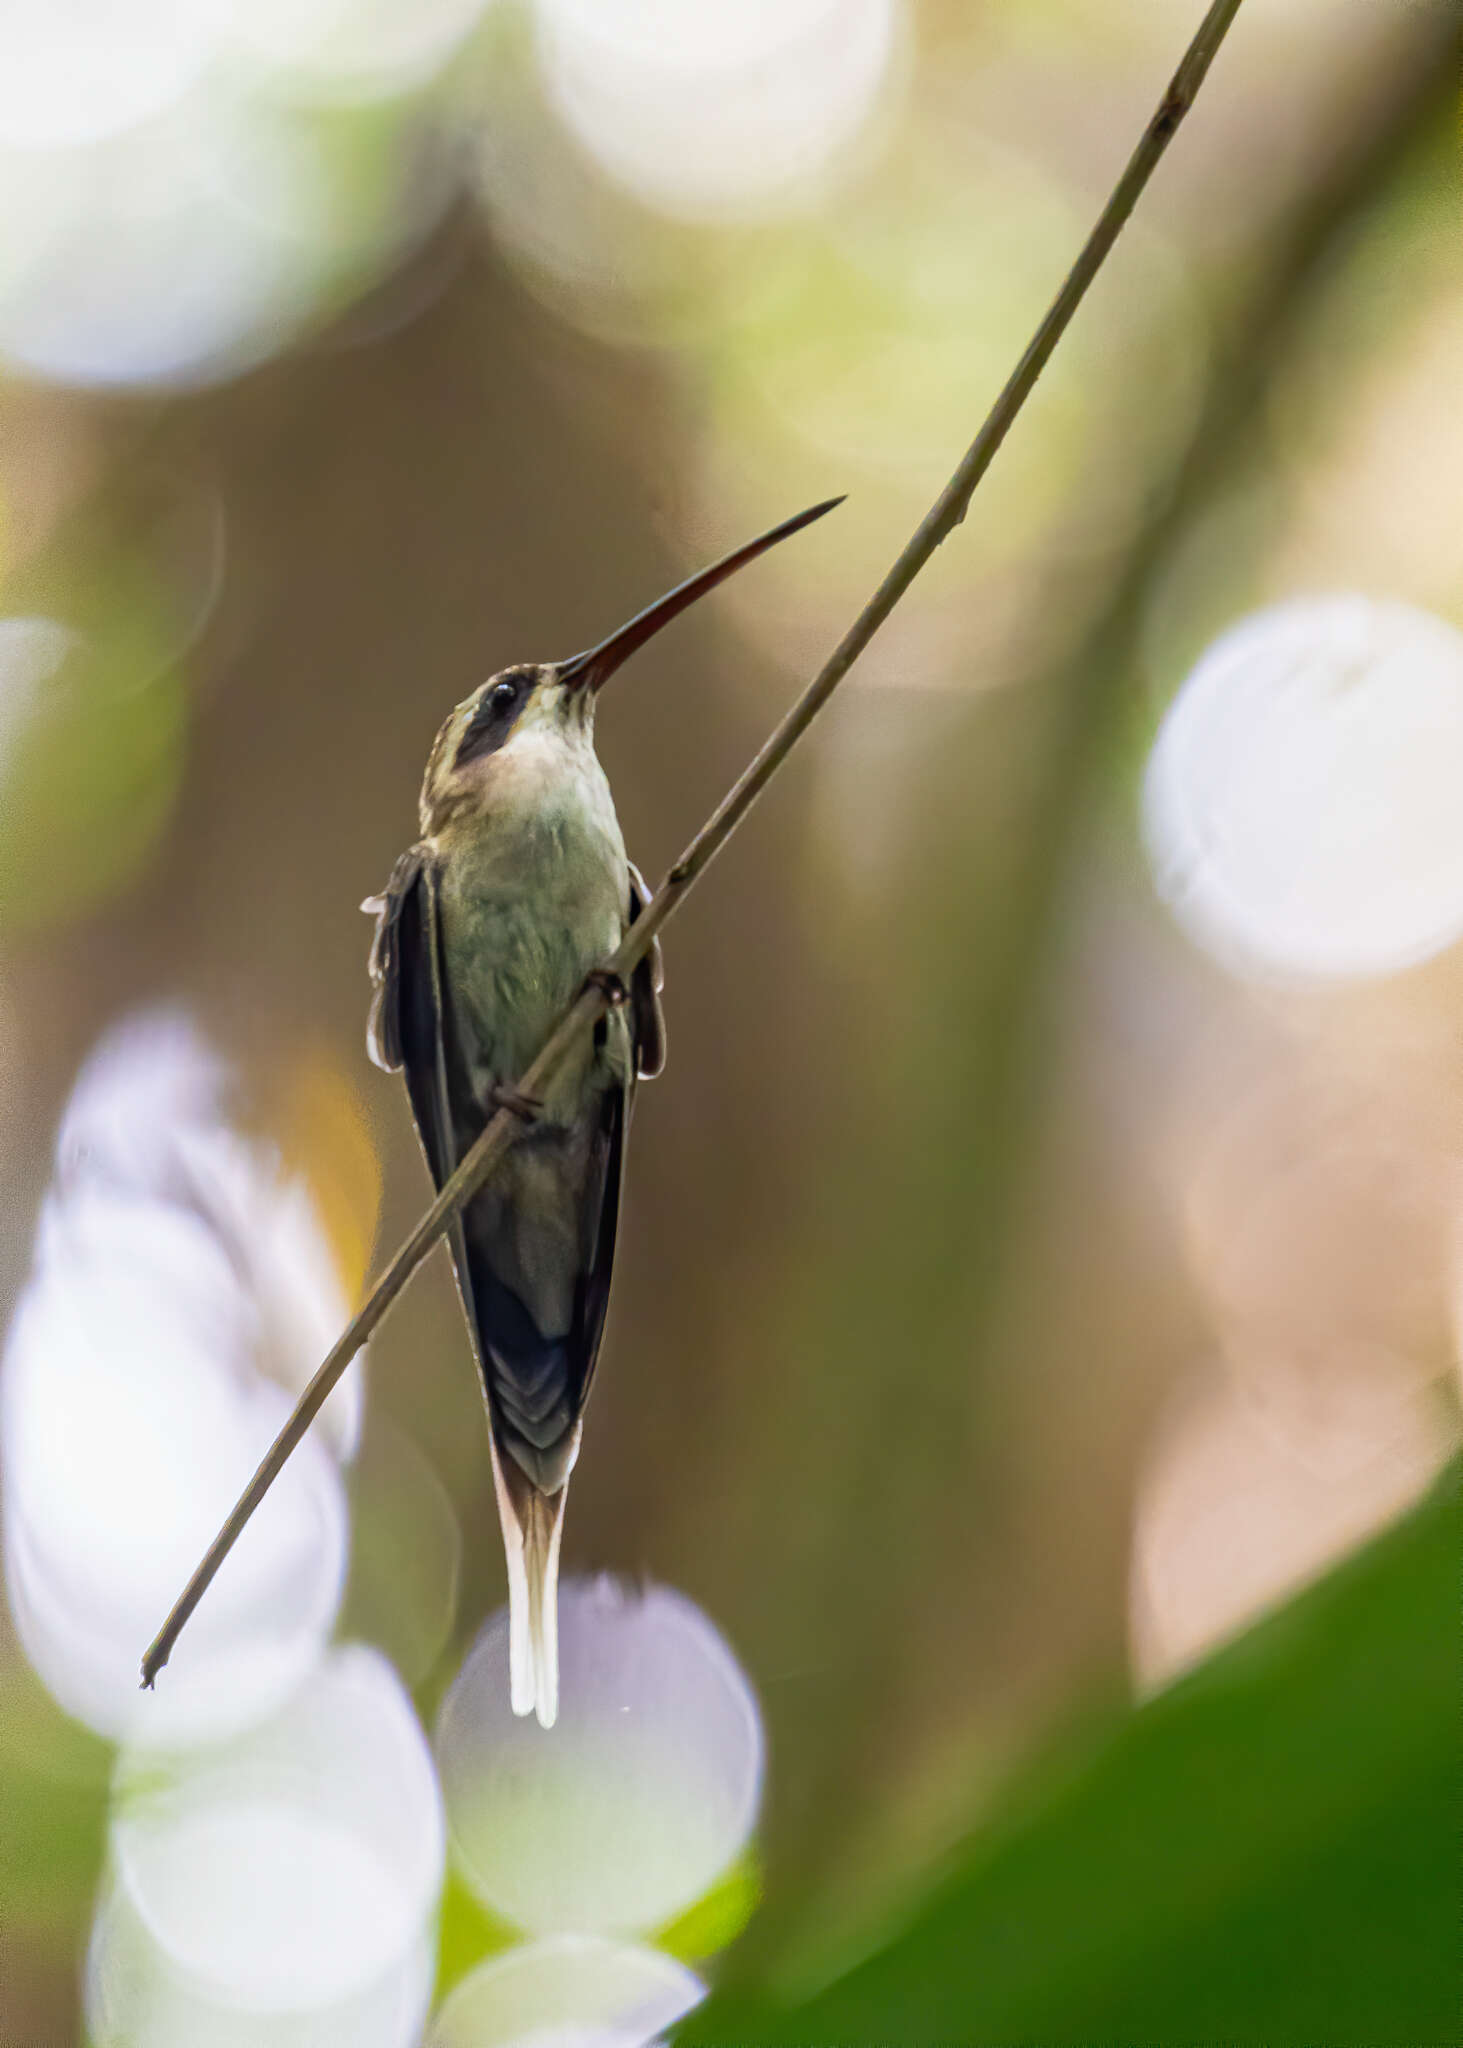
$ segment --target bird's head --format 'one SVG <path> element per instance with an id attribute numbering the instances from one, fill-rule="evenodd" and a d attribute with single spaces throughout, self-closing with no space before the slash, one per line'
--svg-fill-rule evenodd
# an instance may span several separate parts
<path id="1" fill-rule="evenodd" d="M 529 735 L 554 737 L 573 730 L 587 735 L 592 726 L 593 694 L 574 690 L 560 680 L 559 666 L 551 664 L 518 664 L 494 674 L 453 710 L 438 732 L 425 772 L 420 801 L 422 830 L 430 837 L 455 817 L 479 811 L 489 800 L 494 780 L 501 775 L 509 749 L 521 750 Z"/>
<path id="2" fill-rule="evenodd" d="M 836 497 L 792 517 L 677 586 L 592 649 L 560 663 L 517 664 L 497 672 L 456 707 L 440 729 L 429 758 L 421 796 L 422 830 L 430 837 L 454 816 L 482 808 L 490 799 L 492 785 L 512 751 L 554 739 L 589 743 L 598 692 L 627 658 L 694 601 L 769 548 L 819 518 L 843 500 Z"/>

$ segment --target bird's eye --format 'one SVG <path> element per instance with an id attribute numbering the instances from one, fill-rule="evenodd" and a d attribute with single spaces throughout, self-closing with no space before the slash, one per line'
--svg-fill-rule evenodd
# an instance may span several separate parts
<path id="1" fill-rule="evenodd" d="M 532 682 L 532 674 L 506 675 L 486 686 L 477 701 L 459 742 L 454 765 L 461 769 L 473 760 L 496 751 L 506 743 L 525 700 L 526 692 Z"/>

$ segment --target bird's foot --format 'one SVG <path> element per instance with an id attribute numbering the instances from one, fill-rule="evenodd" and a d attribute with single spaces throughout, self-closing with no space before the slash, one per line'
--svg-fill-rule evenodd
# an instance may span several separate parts
<path id="1" fill-rule="evenodd" d="M 544 1106 L 541 1098 L 528 1094 L 508 1084 L 498 1083 L 493 1087 L 489 1099 L 493 1110 L 504 1110 L 526 1123 L 534 1123 L 541 1114 Z"/>
<path id="2" fill-rule="evenodd" d="M 609 968 L 595 968 L 585 978 L 585 986 L 599 989 L 611 1009 L 621 1008 L 629 1001 L 629 991 L 622 977 Z"/>

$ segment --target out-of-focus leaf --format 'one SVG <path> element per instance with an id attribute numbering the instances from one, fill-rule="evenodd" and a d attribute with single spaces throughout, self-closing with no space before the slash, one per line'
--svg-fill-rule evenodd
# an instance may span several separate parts
<path id="1" fill-rule="evenodd" d="M 1457 1465 L 1421 1508 L 1314 1588 L 1114 1727 L 1080 1771 L 1052 1758 L 1019 1786 L 1001 1816 L 970 1840 L 955 1867 L 892 1941 L 796 2009 L 731 1989 L 685 2023 L 682 2043 L 1102 2043 L 1409 2044 L 1456 2044 L 1463 2001 L 1460 1727 L 1463 1656 L 1457 1609 L 1463 1492 Z"/>

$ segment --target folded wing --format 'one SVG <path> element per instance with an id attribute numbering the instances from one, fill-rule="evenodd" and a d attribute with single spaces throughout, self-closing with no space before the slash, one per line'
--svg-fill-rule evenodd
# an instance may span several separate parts
<path id="1" fill-rule="evenodd" d="M 449 1232 L 455 1271 L 484 1386 L 490 1419 L 494 1474 L 509 1563 L 514 1707 L 551 1723 L 557 1701 L 555 1587 L 565 1488 L 574 1462 L 607 1312 L 618 1220 L 624 1140 L 634 1087 L 633 1078 L 590 1090 L 580 1116 L 569 1125 L 529 1126 L 496 1176 L 466 1205 Z M 383 894 L 364 905 L 378 920 L 369 963 L 374 989 L 367 1043 L 377 1065 L 404 1073 L 419 1137 L 435 1183 L 440 1189 L 492 1113 L 474 1094 L 470 1065 L 456 1043 L 441 947 L 437 871 L 431 848 L 422 844 L 400 857 Z M 658 943 L 634 971 L 629 1009 L 634 1074 L 656 1074 L 665 1058 Z M 638 916 L 649 896 L 633 868 L 628 881 L 627 922 Z"/>

